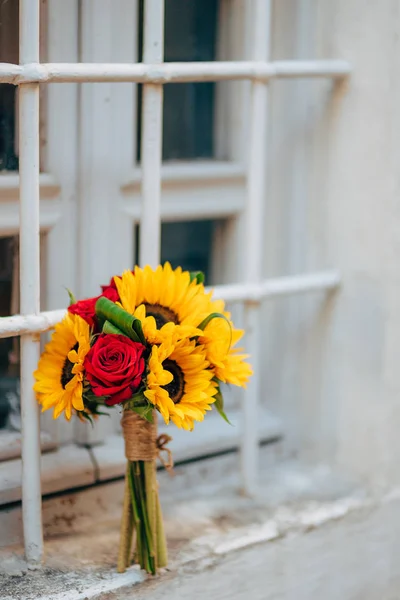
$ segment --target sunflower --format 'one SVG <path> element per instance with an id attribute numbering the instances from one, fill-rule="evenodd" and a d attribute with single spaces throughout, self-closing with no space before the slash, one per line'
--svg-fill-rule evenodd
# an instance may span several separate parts
<path id="1" fill-rule="evenodd" d="M 122 307 L 131 314 L 135 314 L 142 322 L 145 337 L 151 343 L 161 343 L 170 339 L 171 330 L 175 332 L 176 339 L 181 339 L 185 337 L 192 337 L 200 333 L 197 327 L 211 311 L 211 293 L 206 293 L 203 285 L 194 280 L 190 282 L 190 274 L 179 267 L 174 270 L 168 262 L 163 266 L 159 266 L 154 270 L 148 266 L 142 268 L 136 266 L 134 272 L 128 271 L 124 272 L 121 277 L 114 277 Z M 172 329 L 171 324 L 175 324 L 178 329 Z M 139 309 L 139 313 L 134 312 Z"/>
<path id="2" fill-rule="evenodd" d="M 216 378 L 225 383 L 229 383 L 243 388 L 252 374 L 252 370 L 249 364 L 244 361 L 249 356 L 242 353 L 242 350 L 234 348 L 237 342 L 242 338 L 244 331 L 235 329 L 230 319 L 230 314 L 220 310 L 214 312 L 219 312 L 224 316 L 213 318 L 206 326 L 202 334 L 198 339 L 198 343 L 204 346 L 207 360 L 208 360 L 214 372 Z"/>
<path id="3" fill-rule="evenodd" d="M 141 321 L 144 336 L 147 342 L 151 344 L 158 344 L 162 341 L 167 341 L 170 343 L 175 343 L 184 336 L 184 328 L 177 326 L 174 322 L 170 321 L 162 325 L 160 329 L 158 329 L 156 319 L 152 316 L 146 316 L 146 308 L 144 304 L 142 304 L 134 311 L 133 315 Z M 196 329 L 188 328 L 187 332 L 189 336 L 199 333 Z"/>
<path id="4" fill-rule="evenodd" d="M 86 355 L 90 349 L 90 337 L 89 326 L 80 316 L 68 313 L 60 323 L 56 325 L 51 341 L 47 345 L 39 361 L 38 368 L 34 374 L 36 381 L 34 388 L 43 411 L 54 407 L 53 417 L 56 419 L 64 410 L 67 421 L 71 418 L 72 410 L 85 411 L 83 400 L 83 363 Z"/>
<path id="5" fill-rule="evenodd" d="M 194 425 L 193 420 L 202 421 L 207 410 L 211 410 L 211 405 L 215 400 L 213 396 L 217 393 L 217 387 L 213 380 L 213 373 L 208 368 L 209 364 L 206 360 L 204 350 L 193 341 L 186 339 L 174 344 L 164 343 L 159 346 L 153 346 L 148 365 L 148 370 L 144 395 L 152 404 L 156 406 L 168 425 L 170 419 L 180 428 L 192 430 Z"/>

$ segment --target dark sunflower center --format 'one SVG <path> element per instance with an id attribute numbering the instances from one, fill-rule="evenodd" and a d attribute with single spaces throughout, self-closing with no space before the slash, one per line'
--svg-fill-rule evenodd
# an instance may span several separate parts
<path id="1" fill-rule="evenodd" d="M 163 362 L 163 368 L 168 371 L 173 375 L 173 379 L 168 385 L 162 386 L 168 393 L 170 397 L 174 404 L 178 404 L 184 395 L 185 385 L 184 377 L 183 372 L 177 363 L 171 360 L 167 360 Z"/>
<path id="2" fill-rule="evenodd" d="M 146 312 L 146 316 L 153 316 L 156 322 L 157 329 L 159 329 L 168 322 L 172 322 L 176 324 L 179 323 L 177 315 L 170 309 L 159 304 L 151 304 L 145 303 Z"/>
<path id="3" fill-rule="evenodd" d="M 74 364 L 66 357 L 61 373 L 61 379 L 60 379 L 62 387 L 65 389 L 66 386 L 71 380 L 74 376 L 72 372 L 72 371 Z M 74 347 L 70 349 L 75 351 L 78 349 L 79 345 L 77 342 Z"/>

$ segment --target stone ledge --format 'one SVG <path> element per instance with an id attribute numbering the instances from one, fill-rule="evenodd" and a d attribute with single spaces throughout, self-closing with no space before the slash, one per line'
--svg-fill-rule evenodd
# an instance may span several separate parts
<path id="1" fill-rule="evenodd" d="M 155 598 L 161 597 L 164 587 L 175 590 L 175 580 L 185 580 L 210 569 L 223 569 L 226 563 L 247 552 L 257 556 L 259 551 L 294 536 L 290 534 L 303 534 L 324 529 L 323 525 L 327 525 L 377 509 L 379 505 L 370 497 L 334 475 L 328 468 L 305 469 L 296 464 L 286 463 L 274 469 L 271 465 L 277 456 L 271 456 L 272 447 L 263 449 L 264 478 L 258 497 L 254 499 L 242 497 L 237 492 L 236 455 L 210 459 L 203 464 L 180 466 L 173 481 L 161 472 L 160 481 L 170 555 L 169 570 L 156 579 L 149 579 L 134 566 L 125 575 L 118 575 L 115 571 L 122 486 L 120 482 L 97 487 L 69 496 L 46 501 L 44 508 L 47 562 L 44 570 L 28 573 L 21 562 L 21 548 L 17 546 L 3 550 L 0 555 L 0 565 L 14 557 L 14 575 L 0 579 L 3 600 L 22 598 L 26 600 L 81 600 L 98 597 L 123 598 L 132 593 L 131 586 L 140 582 L 140 597 L 153 598 L 151 590 L 158 588 Z M 388 505 L 399 501 L 399 495 L 394 494 L 383 501 Z M 213 599 L 228 597 L 210 595 Z"/>

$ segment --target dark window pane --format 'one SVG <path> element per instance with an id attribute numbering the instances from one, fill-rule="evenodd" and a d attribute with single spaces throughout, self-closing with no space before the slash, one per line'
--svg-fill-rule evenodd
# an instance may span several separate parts
<path id="1" fill-rule="evenodd" d="M 18 246 L 18 240 L 15 236 L 14 237 L 0 238 L 0 317 L 8 316 L 13 313 L 18 313 L 18 290 L 14 289 L 18 284 L 17 258 Z M 9 357 L 13 347 L 13 340 L 9 338 L 4 338 L 0 340 L 0 377 L 9 371 L 10 364 Z"/>
<path id="2" fill-rule="evenodd" d="M 212 241 L 214 229 L 216 221 L 208 220 L 200 221 L 162 223 L 161 231 L 161 263 L 169 261 L 174 269 L 180 265 L 184 270 L 195 271 L 202 271 L 205 275 L 206 283 L 210 285 L 210 271 L 212 256 Z M 138 256 L 139 236 L 139 226 L 136 226 L 136 256 Z"/>
<path id="3" fill-rule="evenodd" d="M 20 344 L 20 337 L 16 337 L 0 339 L 0 429 L 19 430 L 20 426 Z M 10 237 L 0 237 L 0 318 L 19 313 L 19 240 L 17 235 Z M 40 243 L 41 257 L 45 256 L 46 248 L 46 235 L 42 233 Z M 41 269 L 41 294 L 44 290 L 45 278 L 45 270 Z"/>
<path id="4" fill-rule="evenodd" d="M 0 428 L 16 428 L 16 424 L 19 420 L 19 338 L 5 338 L 0 340 Z M 18 312 L 18 280 L 17 263 L 18 239 L 14 237 L 0 238 L 0 318 Z"/>
<path id="5" fill-rule="evenodd" d="M 18 160 L 15 153 L 15 100 L 16 88 L 8 84 L 0 84 L 0 170 L 18 170 Z M 8 0 L 5 2 L 0 2 L 0 62 L 19 63 L 18 50 L 18 0 Z"/>
<path id="6" fill-rule="evenodd" d="M 164 86 L 163 136 L 163 160 L 178 159 L 210 158 L 214 155 L 213 144 L 214 110 L 215 83 L 201 83 L 169 84 Z M 165 45 L 164 58 L 165 62 L 200 61 L 211 61 L 215 59 L 215 52 L 218 0 L 167 0 L 165 7 Z M 143 0 L 140 5 L 139 60 L 142 59 L 142 46 Z M 141 86 L 138 86 L 139 93 L 138 112 L 138 160 L 140 157 L 140 125 L 141 103 Z"/>

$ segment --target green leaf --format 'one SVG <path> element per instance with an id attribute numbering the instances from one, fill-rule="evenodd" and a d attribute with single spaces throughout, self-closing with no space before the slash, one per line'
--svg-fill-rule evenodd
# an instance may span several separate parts
<path id="1" fill-rule="evenodd" d="M 79 416 L 87 420 L 93 425 L 92 417 L 87 413 L 84 411 L 79 411 Z"/>
<path id="2" fill-rule="evenodd" d="M 191 272 L 190 273 L 190 282 L 196 280 L 197 284 L 201 284 L 204 283 L 205 279 L 204 273 L 203 273 L 200 271 L 193 271 Z"/>
<path id="3" fill-rule="evenodd" d="M 230 425 L 232 425 L 229 420 L 225 412 L 224 411 L 224 402 L 222 394 L 219 387 L 218 386 L 218 391 L 216 395 L 214 396 L 215 400 L 214 404 L 213 404 L 222 418 Z"/>
<path id="4" fill-rule="evenodd" d="M 102 331 L 104 324 L 106 320 L 102 316 L 96 315 L 97 319 L 97 322 L 98 330 Z M 96 334 L 94 335 L 99 335 L 100 334 Z M 96 336 L 93 336 L 92 340 L 93 338 Z"/>
<path id="5" fill-rule="evenodd" d="M 107 416 L 109 418 L 111 417 L 110 413 L 108 413 L 100 411 L 96 411 L 94 414 L 98 415 Z"/>
<path id="6" fill-rule="evenodd" d="M 110 322 L 113 326 L 117 328 L 125 335 L 134 341 L 145 345 L 146 341 L 142 330 L 141 321 L 105 297 L 100 297 L 97 301 L 95 306 L 96 314 L 99 318 Z"/>
<path id="7" fill-rule="evenodd" d="M 131 409 L 132 409 L 136 406 L 146 406 L 149 404 L 147 398 L 144 396 L 143 391 L 138 391 L 133 394 L 131 398 L 124 403 L 125 406 Z"/>
<path id="8" fill-rule="evenodd" d="M 102 333 L 109 334 L 111 334 L 124 335 L 122 331 L 117 327 L 113 325 L 110 321 L 106 320 L 103 325 L 102 329 Z"/>
<path id="9" fill-rule="evenodd" d="M 93 416 L 96 415 L 102 415 L 111 416 L 107 413 L 99 412 L 95 411 L 94 410 L 92 414 L 87 413 L 83 411 L 79 411 L 80 416 L 84 419 L 85 419 L 90 423 L 93 428 L 94 426 L 94 421 Z"/>
<path id="10" fill-rule="evenodd" d="M 103 396 L 97 396 L 92 392 L 90 388 L 86 389 L 84 389 L 83 396 L 84 400 L 88 403 L 105 405 L 105 400 L 109 397 L 105 395 Z"/>
<path id="11" fill-rule="evenodd" d="M 136 334 L 139 339 L 140 342 L 144 345 L 146 345 L 146 340 L 143 333 L 141 321 L 135 317 L 133 317 L 132 325 L 131 326 L 133 330 Z"/>
<path id="12" fill-rule="evenodd" d="M 67 288 L 65 288 L 68 294 L 69 298 L 69 306 L 70 306 L 76 303 L 77 301 L 73 293 Z"/>
<path id="13" fill-rule="evenodd" d="M 138 406 L 130 407 L 130 411 L 131 410 L 139 415 L 148 422 L 153 423 L 154 419 L 153 414 L 153 407 L 150 405 L 142 407 L 143 406 Z"/>
<path id="14" fill-rule="evenodd" d="M 212 313 L 206 317 L 197 327 L 199 329 L 204 330 L 206 327 L 213 319 L 218 318 L 224 319 L 228 324 L 231 329 L 231 327 L 230 323 L 227 317 L 221 313 Z"/>
<path id="15" fill-rule="evenodd" d="M 124 409 L 133 411 L 149 422 L 153 424 L 153 419 L 154 407 L 143 394 L 143 390 L 142 390 L 135 393 L 129 400 L 124 403 Z"/>
<path id="16" fill-rule="evenodd" d="M 130 399 L 124 402 L 124 409 L 128 409 L 139 414 L 145 418 L 147 413 L 151 413 L 154 411 L 154 407 L 143 394 L 143 389 L 136 392 Z"/>

